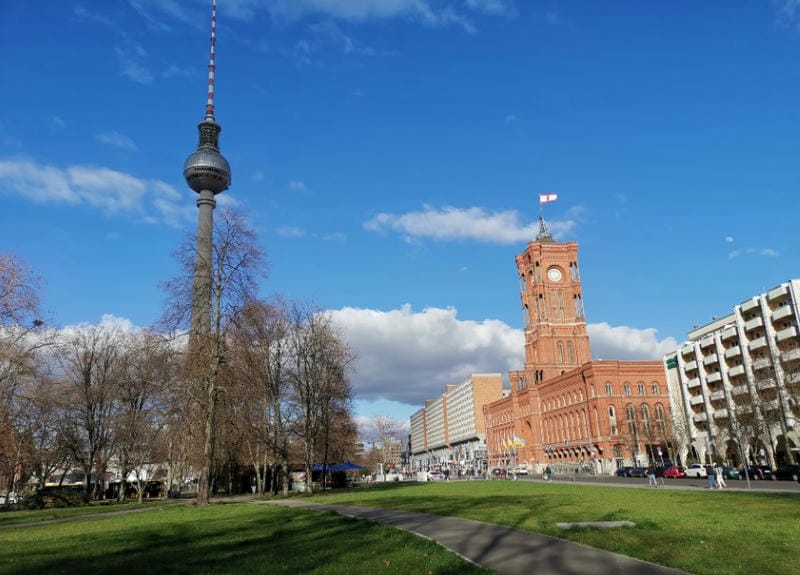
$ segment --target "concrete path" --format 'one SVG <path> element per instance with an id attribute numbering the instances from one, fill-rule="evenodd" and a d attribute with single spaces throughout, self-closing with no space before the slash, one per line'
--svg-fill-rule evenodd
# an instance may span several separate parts
<path id="1" fill-rule="evenodd" d="M 346 516 L 364 519 L 393 526 L 435 541 L 471 562 L 492 570 L 501 575 L 620 575 L 686 575 L 684 572 L 541 534 L 477 521 L 412 512 L 341 505 L 316 504 L 295 499 L 282 500 L 270 500 L 265 503 L 333 512 Z"/>

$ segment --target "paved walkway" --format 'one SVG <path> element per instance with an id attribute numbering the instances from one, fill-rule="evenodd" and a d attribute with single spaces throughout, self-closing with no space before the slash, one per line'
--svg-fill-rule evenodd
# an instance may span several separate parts
<path id="1" fill-rule="evenodd" d="M 350 517 L 360 518 L 393 526 L 435 541 L 471 562 L 492 570 L 501 575 L 588 575 L 617 575 L 621 573 L 628 575 L 685 575 L 685 572 L 657 565 L 610 552 L 536 533 L 477 521 L 412 512 L 341 505 L 317 504 L 296 499 L 262 501 L 264 503 L 333 512 Z"/>

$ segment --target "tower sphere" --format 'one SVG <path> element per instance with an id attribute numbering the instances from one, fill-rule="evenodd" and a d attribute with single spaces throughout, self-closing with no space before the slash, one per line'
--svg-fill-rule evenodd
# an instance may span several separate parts
<path id="1" fill-rule="evenodd" d="M 188 157 L 184 165 L 183 175 L 190 188 L 198 193 L 205 190 L 211 191 L 215 195 L 227 189 L 231 181 L 231 174 L 229 162 L 220 154 L 218 146 L 218 139 L 221 128 L 212 118 L 208 117 L 198 125 L 200 140 L 197 150 Z"/>

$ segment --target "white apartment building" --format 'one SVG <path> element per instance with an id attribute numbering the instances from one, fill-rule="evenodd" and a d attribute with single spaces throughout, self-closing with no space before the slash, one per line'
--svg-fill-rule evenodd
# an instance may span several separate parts
<path id="1" fill-rule="evenodd" d="M 678 452 L 682 463 L 688 458 L 704 462 L 713 459 L 740 465 L 744 462 L 774 466 L 800 459 L 800 435 L 797 425 L 800 420 L 800 341 L 798 303 L 800 299 L 800 280 L 794 279 L 734 306 L 733 313 L 689 332 L 689 339 L 674 352 L 664 357 Z"/>
<path id="2" fill-rule="evenodd" d="M 486 458 L 486 436 L 483 406 L 502 397 L 502 375 L 498 373 L 490 374 L 474 374 L 460 384 L 446 386 L 445 393 L 437 399 L 426 401 L 425 407 L 412 414 L 410 421 L 411 460 L 413 469 L 428 469 L 432 467 L 443 467 L 478 468 Z"/>

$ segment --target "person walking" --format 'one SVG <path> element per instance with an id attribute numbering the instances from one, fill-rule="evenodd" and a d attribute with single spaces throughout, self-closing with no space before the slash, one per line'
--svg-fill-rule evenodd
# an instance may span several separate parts
<path id="1" fill-rule="evenodd" d="M 708 486 L 709 489 L 714 489 L 718 488 L 717 481 L 717 477 L 716 470 L 713 464 L 706 465 L 706 469 Z"/>
<path id="2" fill-rule="evenodd" d="M 718 489 L 720 489 L 727 486 L 724 477 L 723 469 L 719 465 L 715 466 L 717 486 Z"/>
<path id="3" fill-rule="evenodd" d="M 651 463 L 646 469 L 646 473 L 648 481 L 648 485 L 651 487 L 657 487 L 657 483 L 656 479 L 655 468 Z"/>
<path id="4" fill-rule="evenodd" d="M 544 474 L 544 480 L 547 482 L 551 481 L 552 477 L 552 473 L 550 468 L 548 464 L 545 469 Z"/>

